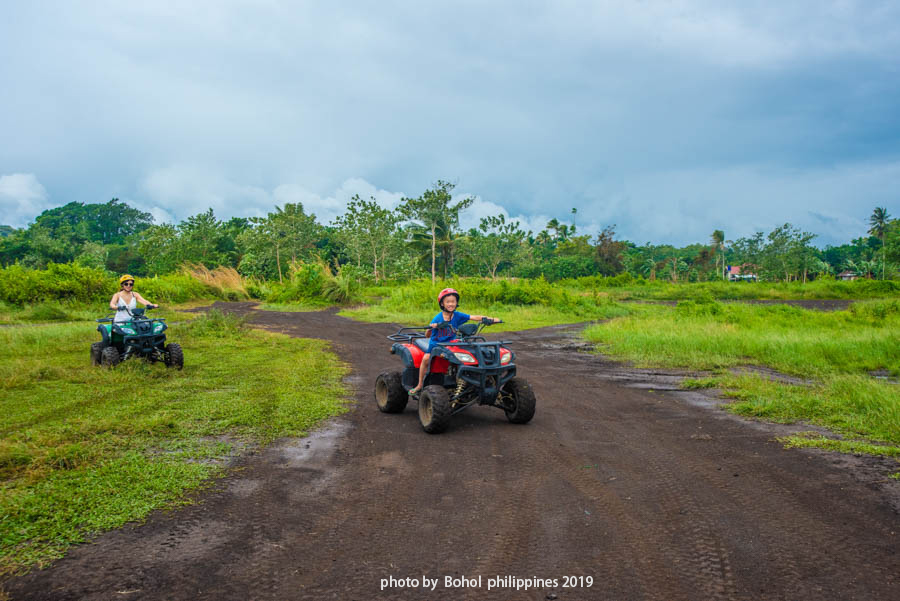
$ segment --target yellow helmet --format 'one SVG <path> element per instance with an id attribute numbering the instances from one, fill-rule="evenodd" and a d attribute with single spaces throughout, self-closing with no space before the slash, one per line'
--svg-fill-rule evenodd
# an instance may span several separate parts
<path id="1" fill-rule="evenodd" d="M 133 282 L 134 282 L 135 278 L 128 274 L 124 274 L 126 275 L 122 275 L 119 279 L 119 282 L 120 288 L 124 282 L 129 280 Z"/>

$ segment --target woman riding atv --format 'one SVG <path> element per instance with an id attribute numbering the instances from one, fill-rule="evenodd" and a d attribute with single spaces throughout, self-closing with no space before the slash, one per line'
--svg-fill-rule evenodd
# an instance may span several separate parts
<path id="1" fill-rule="evenodd" d="M 113 323 L 124 323 L 131 320 L 130 311 L 136 308 L 137 302 L 140 302 L 149 308 L 155 308 L 159 306 L 149 302 L 133 289 L 135 281 L 133 276 L 126 274 L 119 279 L 120 290 L 114 294 L 110 301 L 109 307 L 117 311 Z"/>

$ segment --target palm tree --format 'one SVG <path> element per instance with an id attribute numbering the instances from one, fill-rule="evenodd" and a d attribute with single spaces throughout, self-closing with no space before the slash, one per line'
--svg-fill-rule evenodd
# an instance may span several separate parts
<path id="1" fill-rule="evenodd" d="M 869 219 L 871 227 L 868 231 L 868 233 L 877 237 L 882 241 L 882 249 L 883 253 L 882 260 L 882 280 L 885 280 L 885 233 L 890 216 L 884 207 L 876 207 Z"/>
<path id="2" fill-rule="evenodd" d="M 725 236 L 723 231 L 716 229 L 711 236 L 711 247 L 714 253 L 721 251 L 721 276 L 723 280 L 725 277 L 725 255 L 724 253 L 725 249 L 724 244 Z M 718 273 L 719 257 L 717 253 L 716 258 L 716 267 Z"/>

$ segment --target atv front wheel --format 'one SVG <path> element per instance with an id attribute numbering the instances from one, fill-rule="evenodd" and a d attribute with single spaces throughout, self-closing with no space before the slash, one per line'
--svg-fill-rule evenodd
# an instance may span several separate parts
<path id="1" fill-rule="evenodd" d="M 375 397 L 378 408 L 381 412 L 390 413 L 398 413 L 403 411 L 407 406 L 409 395 L 402 385 L 402 381 L 400 372 L 384 372 L 377 377 L 375 385 Z"/>
<path id="2" fill-rule="evenodd" d="M 507 417 L 510 422 L 520 424 L 524 424 L 531 420 L 535 412 L 536 398 L 532 389 L 525 379 L 518 378 L 512 378 L 504 387 L 514 402 L 515 409 L 504 409 Z"/>
<path id="3" fill-rule="evenodd" d="M 170 343 L 165 348 L 165 365 L 168 367 L 173 367 L 180 370 L 183 369 L 184 359 L 182 347 L 176 343 Z"/>
<path id="4" fill-rule="evenodd" d="M 121 360 L 119 352 L 117 348 L 113 346 L 107 346 L 106 348 L 102 349 L 100 362 L 103 367 L 111 368 L 119 364 Z"/>
<path id="5" fill-rule="evenodd" d="M 443 432 L 449 424 L 451 413 L 449 394 L 443 386 L 431 385 L 424 388 L 419 395 L 418 406 L 418 413 L 421 426 L 427 433 L 434 434 Z"/>
<path id="6" fill-rule="evenodd" d="M 90 350 L 90 356 L 92 365 L 97 366 L 101 365 L 101 356 L 103 351 L 108 345 L 104 342 L 96 342 L 92 344 Z"/>

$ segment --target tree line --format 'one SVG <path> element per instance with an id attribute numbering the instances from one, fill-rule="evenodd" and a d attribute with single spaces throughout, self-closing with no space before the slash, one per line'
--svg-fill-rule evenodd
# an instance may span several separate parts
<path id="1" fill-rule="evenodd" d="M 900 259 L 900 220 L 892 218 L 883 207 L 873 210 L 868 234 L 841 245 L 820 249 L 813 245 L 816 235 L 786 223 L 769 232 L 727 241 L 723 230 L 713 231 L 708 242 L 683 246 L 638 244 L 617 238 L 614 224 L 606 227 L 596 236 L 578 234 L 576 227 L 552 218 L 540 232 L 526 231 L 502 214 L 482 218 L 477 227 L 462 231 L 459 224 L 460 213 L 472 205 L 473 197 L 453 198 L 454 184 L 439 180 L 418 198 L 404 198 L 394 211 L 380 206 L 375 199 L 351 198 L 344 213 L 331 223 L 323 225 L 299 203 L 288 203 L 261 217 L 219 219 L 211 209 L 174 224 L 155 224 L 150 214 L 138 210 L 115 198 L 104 204 L 71 203 L 45 211 L 24 229 L 0 226 L 0 264 L 41 268 L 50 263 L 73 263 L 141 276 L 172 273 L 185 263 L 234 267 L 243 275 L 271 281 L 284 281 L 298 264 L 319 261 L 374 281 L 423 277 L 480 276 L 544 277 L 550 281 L 596 275 L 613 276 L 627 272 L 636 277 L 682 281 L 709 281 L 727 278 L 726 266 L 737 265 L 766 281 L 802 281 L 849 272 L 859 277 L 897 278 Z"/>

